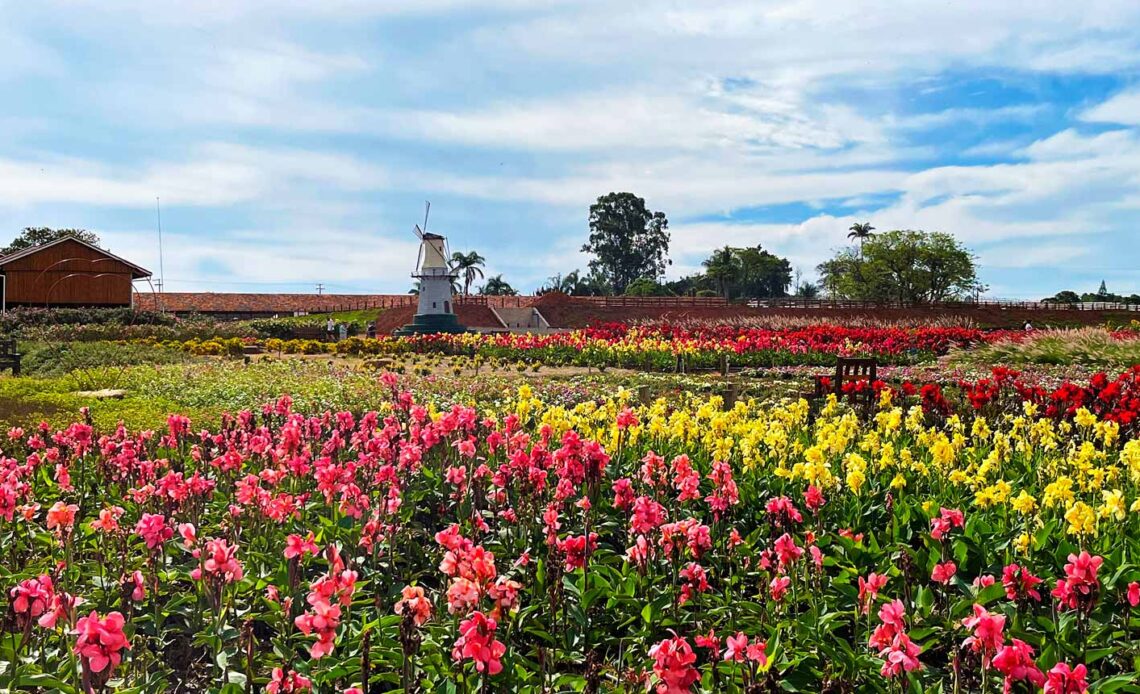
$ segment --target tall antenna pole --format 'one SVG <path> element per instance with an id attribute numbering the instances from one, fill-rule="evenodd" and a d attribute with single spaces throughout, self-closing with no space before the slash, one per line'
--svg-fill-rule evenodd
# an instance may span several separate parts
<path id="1" fill-rule="evenodd" d="M 317 285 L 316 283 L 316 289 L 318 296 L 319 296 L 323 294 L 324 285 L 322 283 L 318 283 Z"/>
<path id="2" fill-rule="evenodd" d="M 160 198 L 156 195 L 156 210 L 158 234 L 160 275 L 158 283 L 160 298 L 164 291 L 164 274 L 163 251 Z M 160 311 L 164 311 L 163 304 L 160 299 Z"/>

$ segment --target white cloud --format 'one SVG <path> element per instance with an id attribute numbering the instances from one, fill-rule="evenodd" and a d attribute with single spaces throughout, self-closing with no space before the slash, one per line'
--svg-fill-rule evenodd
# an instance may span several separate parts
<path id="1" fill-rule="evenodd" d="M 1103 122 L 1134 125 L 1140 125 L 1140 88 L 1135 87 L 1118 93 L 1106 101 L 1084 111 L 1080 115 L 1080 119 L 1091 122 Z"/>
<path id="2" fill-rule="evenodd" d="M 243 201 L 260 200 L 271 202 L 273 197 L 287 192 L 285 186 L 330 185 L 346 191 L 377 190 L 387 184 L 388 176 L 384 170 L 351 157 L 298 150 L 263 150 L 239 145 L 212 143 L 197 148 L 192 159 L 175 162 L 157 162 L 138 167 L 111 167 L 95 161 L 70 158 L 48 157 L 37 160 L 0 159 L 0 205 L 19 206 L 62 202 L 108 206 L 149 207 L 157 195 L 170 204 L 205 206 L 227 205 Z"/>

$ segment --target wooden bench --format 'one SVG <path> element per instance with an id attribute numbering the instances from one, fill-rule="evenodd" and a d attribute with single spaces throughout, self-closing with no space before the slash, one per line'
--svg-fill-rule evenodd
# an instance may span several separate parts
<path id="1" fill-rule="evenodd" d="M 0 341 L 0 370 L 7 369 L 11 369 L 13 375 L 16 376 L 20 375 L 20 367 L 22 356 L 17 350 L 16 339 L 5 339 Z"/>
<path id="2" fill-rule="evenodd" d="M 837 361 L 834 375 L 814 375 L 814 389 L 808 396 L 808 401 L 824 399 L 828 394 L 834 394 L 840 398 L 844 397 L 844 384 L 866 381 L 869 387 L 846 395 L 862 416 L 869 416 L 875 404 L 875 394 L 871 386 L 877 379 L 877 363 L 875 359 L 865 358 L 847 358 L 839 357 Z"/>

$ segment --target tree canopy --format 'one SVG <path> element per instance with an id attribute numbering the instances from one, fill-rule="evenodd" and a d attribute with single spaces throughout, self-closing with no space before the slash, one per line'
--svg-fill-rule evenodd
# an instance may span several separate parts
<path id="1" fill-rule="evenodd" d="M 975 258 L 957 239 L 948 233 L 910 230 L 893 230 L 864 239 L 860 250 L 848 248 L 839 250 L 834 257 L 818 266 L 822 285 L 832 297 L 870 301 L 934 302 L 966 298 L 982 288 L 978 280 Z"/>
<path id="2" fill-rule="evenodd" d="M 649 211 L 644 199 L 626 191 L 602 196 L 589 209 L 589 239 L 581 250 L 594 256 L 588 267 L 609 285 L 614 293 L 621 294 L 635 280 L 646 278 L 657 281 L 664 273 L 669 262 L 668 253 L 670 237 L 667 231 L 668 222 L 664 213 Z"/>
<path id="3" fill-rule="evenodd" d="M 702 264 L 705 269 L 705 276 L 721 295 L 730 300 L 734 298 L 766 298 L 786 296 L 789 287 L 792 283 L 792 268 L 789 260 L 776 256 L 758 245 L 754 247 L 736 248 L 728 246 L 715 250 Z"/>
<path id="4" fill-rule="evenodd" d="M 7 255 L 17 251 L 51 242 L 64 237 L 73 237 L 98 247 L 102 241 L 95 233 L 82 229 L 53 229 L 45 227 L 27 227 L 6 247 L 0 250 L 0 255 Z"/>
<path id="5" fill-rule="evenodd" d="M 501 274 L 487 278 L 483 286 L 479 288 L 479 294 L 494 296 L 515 296 L 518 292 L 507 282 L 503 279 Z"/>

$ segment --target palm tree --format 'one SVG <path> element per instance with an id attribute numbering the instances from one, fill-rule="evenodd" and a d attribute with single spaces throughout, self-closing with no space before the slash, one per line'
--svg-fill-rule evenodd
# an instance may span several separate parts
<path id="1" fill-rule="evenodd" d="M 479 293 L 485 295 L 512 296 L 516 295 L 517 291 L 508 283 L 503 279 L 501 274 L 487 278 L 483 286 L 479 289 Z"/>
<path id="2" fill-rule="evenodd" d="M 485 265 L 485 258 L 474 251 L 465 254 L 457 251 L 452 254 L 451 262 L 453 269 L 461 271 L 463 278 L 463 295 L 468 296 L 471 285 L 477 277 L 482 279 L 484 274 L 481 268 Z"/>
<path id="3" fill-rule="evenodd" d="M 702 266 L 706 268 L 706 275 L 716 283 L 719 293 L 723 294 L 727 301 L 730 297 L 730 290 L 732 282 L 736 280 L 739 273 L 739 265 L 735 249 L 725 245 L 724 248 L 716 250 L 709 258 L 702 262 Z"/>
<path id="4" fill-rule="evenodd" d="M 848 239 L 858 239 L 860 246 L 860 256 L 862 256 L 863 245 L 866 240 L 874 236 L 873 232 L 875 228 L 868 222 L 862 223 L 854 223 L 849 229 Z"/>

